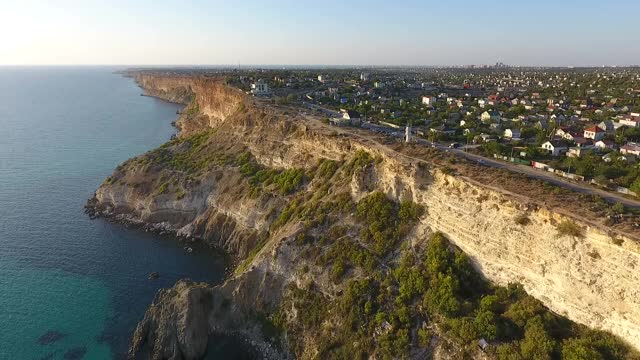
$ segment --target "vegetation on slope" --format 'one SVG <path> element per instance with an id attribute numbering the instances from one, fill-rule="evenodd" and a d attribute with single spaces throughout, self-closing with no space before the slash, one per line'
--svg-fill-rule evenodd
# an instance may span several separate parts
<path id="1" fill-rule="evenodd" d="M 485 351 L 490 357 L 500 359 L 638 359 L 637 355 L 613 335 L 588 329 L 551 312 L 517 285 L 498 287 L 487 282 L 475 271 L 466 255 L 450 244 L 441 233 L 434 234 L 423 248 L 411 248 L 403 241 L 422 213 L 422 208 L 411 202 L 396 203 L 380 192 L 373 192 L 354 204 L 349 194 L 336 191 L 327 196 L 327 188 L 339 189 L 354 171 L 361 171 L 375 162 L 360 153 L 351 160 L 333 171 L 329 180 L 298 194 L 283 211 L 275 225 L 280 226 L 292 221 L 304 221 L 304 229 L 293 242 L 302 248 L 301 253 L 306 262 L 300 273 L 314 272 L 305 286 L 299 287 L 293 283 L 289 285 L 279 309 L 268 317 L 273 325 L 285 336 L 290 351 L 298 358 L 366 359 L 373 355 L 382 358 L 426 357 L 431 355 L 436 344 L 455 358 L 468 358 L 479 351 L 478 341 L 484 339 L 491 344 Z M 327 277 L 339 289 L 331 291 L 322 276 Z M 319 169 L 330 166 L 321 164 L 315 170 L 316 177 L 324 172 Z"/>
<path id="2" fill-rule="evenodd" d="M 465 254 L 450 245 L 440 233 L 433 235 L 424 251 L 405 250 L 398 264 L 388 271 L 381 267 L 375 270 L 371 276 L 350 279 L 346 284 L 344 293 L 333 300 L 323 295 L 313 283 L 301 290 L 292 284 L 280 311 L 272 316 L 274 323 L 286 333 L 292 352 L 298 356 L 302 355 L 312 338 L 319 351 L 318 358 L 365 359 L 374 354 L 384 358 L 406 357 L 410 351 L 427 354 L 432 343 L 439 341 L 452 348 L 462 349 L 456 357 L 465 358 L 478 351 L 477 343 L 482 338 L 493 344 L 485 351 L 497 359 L 637 359 L 636 354 L 610 334 L 587 329 L 551 312 L 517 285 L 497 287 L 485 282 L 474 270 Z M 296 318 L 288 318 L 287 309 L 298 309 Z"/>

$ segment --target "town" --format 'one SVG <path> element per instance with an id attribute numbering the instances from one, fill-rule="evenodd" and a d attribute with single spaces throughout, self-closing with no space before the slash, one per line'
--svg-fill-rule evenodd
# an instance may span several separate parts
<path id="1" fill-rule="evenodd" d="M 229 83 L 255 96 L 280 105 L 300 105 L 320 116 L 330 125 L 366 128 L 398 139 L 504 161 L 531 167 L 593 186 L 635 197 L 640 193 L 640 171 L 638 165 L 640 150 L 640 68 L 514 68 L 499 63 L 494 66 L 472 66 L 453 68 L 294 69 L 290 70 L 263 69 L 245 70 L 225 70 Z"/>

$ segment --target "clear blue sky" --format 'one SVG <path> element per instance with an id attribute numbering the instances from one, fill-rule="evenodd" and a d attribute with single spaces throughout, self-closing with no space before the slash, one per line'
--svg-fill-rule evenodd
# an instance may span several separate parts
<path id="1" fill-rule="evenodd" d="M 181 64 L 188 65 L 241 64 L 426 65 L 491 64 L 499 61 L 514 65 L 619 65 L 640 64 L 640 0 L 554 0 L 523 1 L 465 0 L 452 1 L 410 0 L 385 1 L 371 0 L 315 0 L 227 0 L 223 1 L 131 0 L 0 0 L 0 64 L 32 65 L 37 64 Z"/>

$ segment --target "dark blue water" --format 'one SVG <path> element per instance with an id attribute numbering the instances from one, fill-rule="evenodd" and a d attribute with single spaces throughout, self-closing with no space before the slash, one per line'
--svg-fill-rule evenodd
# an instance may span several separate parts
<path id="1" fill-rule="evenodd" d="M 52 359 L 62 359 L 68 351 L 85 352 L 85 359 L 109 359 L 124 353 L 131 333 L 159 288 L 172 286 L 180 277 L 215 283 L 222 280 L 224 266 L 222 257 L 202 248 L 188 255 L 175 240 L 120 227 L 101 220 L 90 220 L 83 214 L 83 205 L 100 183 L 120 163 L 130 157 L 151 149 L 168 140 L 174 131 L 170 125 L 179 106 L 139 95 L 141 91 L 132 81 L 115 74 L 111 68 L 0 68 L 0 359 L 39 359 L 52 354 Z M 37 340 L 48 332 L 62 335 L 60 339 L 43 345 Z M 148 274 L 153 271 L 161 273 L 158 280 L 148 280 Z"/>

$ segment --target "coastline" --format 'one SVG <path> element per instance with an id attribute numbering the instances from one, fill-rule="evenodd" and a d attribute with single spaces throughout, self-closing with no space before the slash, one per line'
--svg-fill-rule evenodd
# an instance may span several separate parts
<path id="1" fill-rule="evenodd" d="M 292 194 L 277 190 L 272 181 L 258 190 L 246 173 L 295 174 L 298 169 L 316 175 L 317 165 L 330 160 L 350 176 L 319 190 L 322 196 L 331 196 L 346 190 L 350 201 L 358 201 L 377 189 L 396 202 L 412 200 L 429 210 L 411 233 L 410 243 L 422 247 L 428 234 L 437 231 L 445 233 L 452 243 L 471 256 L 476 268 L 496 284 L 505 286 L 513 282 L 522 283 L 526 291 L 542 301 L 550 310 L 592 327 L 610 331 L 634 343 L 636 329 L 621 319 L 632 315 L 619 314 L 614 302 L 603 300 L 614 297 L 615 288 L 627 288 L 637 280 L 623 276 L 624 268 L 608 269 L 600 258 L 627 260 L 639 252 L 633 240 L 625 239 L 619 246 L 614 236 L 587 222 L 579 223 L 581 236 L 558 236 L 557 224 L 574 220 L 544 206 L 533 206 L 525 200 L 456 174 L 445 173 L 437 166 L 411 163 L 358 137 L 339 136 L 281 111 L 242 98 L 237 91 L 228 90 L 216 80 L 172 76 L 147 76 L 143 78 L 147 86 L 155 86 L 157 97 L 189 97 L 192 102 L 175 123 L 181 130 L 177 139 L 122 164 L 93 196 L 93 213 L 158 231 L 167 231 L 215 246 L 238 259 L 233 276 L 229 274 L 223 284 L 200 290 L 198 286 L 176 284 L 173 295 L 155 301 L 136 331 L 134 353 L 159 335 L 163 340 L 153 352 L 177 346 L 187 349 L 203 340 L 183 341 L 163 332 L 178 322 L 185 332 L 191 326 L 204 326 L 158 313 L 159 309 L 184 309 L 209 314 L 208 331 L 244 335 L 268 346 L 269 340 L 259 330 L 258 314 L 273 314 L 283 302 L 291 283 L 303 288 L 310 282 L 330 298 L 342 293 L 344 286 L 331 280 L 331 268 L 306 260 L 305 241 L 297 240 L 306 229 L 318 234 L 329 229 L 313 228 L 319 224 L 288 218 L 279 220 L 298 201 L 305 203 L 315 198 L 318 184 L 312 176 L 300 182 Z M 576 278 L 564 270 L 568 267 L 573 271 L 604 279 L 612 285 L 595 297 L 591 281 Z M 194 291 L 204 291 L 211 305 L 193 308 L 182 301 Z M 354 173 L 352 161 L 361 161 L 360 156 L 378 159 Z M 529 221 L 523 225 L 514 224 L 513 216 L 526 216 Z M 480 219 L 467 209 L 490 214 Z M 544 267 L 530 262 L 531 258 L 544 259 Z M 582 299 L 585 295 L 593 302 L 585 309 Z M 355 222 L 348 213 L 340 215 Z M 616 315 L 607 318 L 602 311 Z M 559 286 L 571 282 L 571 287 Z"/>
<path id="2" fill-rule="evenodd" d="M 148 222 L 136 216 L 130 211 L 117 211 L 113 208 L 99 203 L 94 192 L 93 196 L 88 199 L 84 206 L 84 212 L 91 220 L 102 219 L 125 228 L 143 231 L 167 238 L 182 245 L 189 246 L 203 246 L 222 256 L 225 264 L 223 277 L 220 283 L 223 284 L 233 276 L 235 268 L 239 265 L 241 260 L 238 255 L 230 252 L 223 247 L 205 241 L 204 237 L 188 233 L 182 232 L 169 221 L 159 222 Z M 231 338 L 247 347 L 241 351 L 250 358 L 275 359 L 287 358 L 282 352 L 274 348 L 270 342 L 264 340 L 256 329 L 227 331 L 223 328 L 212 332 L 211 336 L 221 336 Z M 154 98 L 167 103 L 182 105 L 182 111 L 190 105 L 179 100 L 172 100 L 160 94 L 148 94 L 146 89 L 137 81 L 135 75 L 125 74 L 119 74 L 125 78 L 135 81 L 137 86 L 145 92 L 141 96 Z M 175 120 L 170 123 L 177 131 L 169 141 L 180 135 L 181 128 L 177 124 L 184 114 L 181 110 Z M 156 303 L 163 292 L 171 291 L 172 288 L 160 289 L 150 304 L 152 306 Z M 135 340 L 137 329 L 130 334 L 130 344 Z M 190 279 L 179 279 L 174 286 L 184 282 L 190 282 Z M 129 358 L 137 358 L 130 350 Z M 207 286 L 212 288 L 216 286 L 207 283 Z M 125 162 L 140 155 L 136 155 Z"/>

